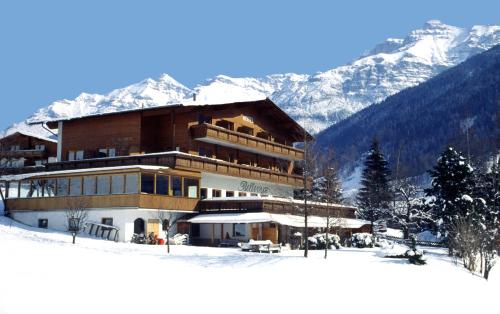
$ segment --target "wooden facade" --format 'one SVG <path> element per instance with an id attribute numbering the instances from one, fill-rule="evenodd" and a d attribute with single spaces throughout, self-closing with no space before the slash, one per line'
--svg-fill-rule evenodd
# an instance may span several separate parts
<path id="1" fill-rule="evenodd" d="M 238 166 L 258 167 L 259 179 L 283 182 L 294 181 L 284 178 L 295 173 L 293 161 L 303 159 L 303 151 L 293 147 L 293 142 L 304 141 L 304 136 L 311 136 L 269 100 L 262 101 L 215 105 L 193 106 L 171 106 L 92 116 L 47 123 L 53 129 L 61 127 L 62 135 L 60 161 L 74 160 L 74 152 L 80 152 L 80 159 L 93 159 L 101 157 L 133 156 L 171 151 L 176 151 L 195 156 L 206 157 L 233 164 L 235 166 L 222 166 L 220 170 L 229 169 L 223 174 L 257 178 L 256 175 Z M 271 172 L 281 174 L 271 176 Z M 269 175 L 260 175 L 260 173 L 269 173 Z"/>

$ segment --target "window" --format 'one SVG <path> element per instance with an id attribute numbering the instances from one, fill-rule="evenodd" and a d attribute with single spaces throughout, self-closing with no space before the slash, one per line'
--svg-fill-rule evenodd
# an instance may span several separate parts
<path id="1" fill-rule="evenodd" d="M 93 176 L 88 176 L 84 177 L 84 195 L 95 195 L 96 193 L 96 183 L 97 177 Z"/>
<path id="2" fill-rule="evenodd" d="M 77 196 L 82 194 L 82 178 L 71 178 L 70 183 L 70 195 L 73 196 Z"/>
<path id="3" fill-rule="evenodd" d="M 251 135 L 253 136 L 254 132 L 253 128 L 251 128 L 246 126 L 242 126 L 237 129 L 238 132 L 246 134 Z"/>
<path id="4" fill-rule="evenodd" d="M 12 145 L 10 148 L 11 151 L 19 151 L 20 149 L 20 145 Z"/>
<path id="5" fill-rule="evenodd" d="M 194 237 L 199 237 L 200 235 L 200 224 L 191 224 L 191 236 Z"/>
<path id="6" fill-rule="evenodd" d="M 98 158 L 102 158 L 107 157 L 107 149 L 99 149 L 98 152 Z"/>
<path id="7" fill-rule="evenodd" d="M 56 193 L 56 180 L 54 179 L 47 179 L 45 185 L 43 195 L 44 193 L 44 197 L 54 197 Z"/>
<path id="8" fill-rule="evenodd" d="M 169 177 L 167 176 L 161 175 L 157 175 L 156 180 L 156 194 L 165 195 L 169 195 Z"/>
<path id="9" fill-rule="evenodd" d="M 200 191 L 200 199 L 202 199 L 202 200 L 207 198 L 207 188 L 201 188 Z"/>
<path id="10" fill-rule="evenodd" d="M 68 151 L 68 161 L 74 161 L 75 159 L 75 151 Z"/>
<path id="11" fill-rule="evenodd" d="M 21 181 L 20 188 L 20 198 L 22 198 L 31 197 L 32 193 L 32 189 L 30 181 Z"/>
<path id="12" fill-rule="evenodd" d="M 198 124 L 202 124 L 206 123 L 211 124 L 212 122 L 212 118 L 210 116 L 206 116 L 203 114 L 199 114 L 198 117 Z"/>
<path id="13" fill-rule="evenodd" d="M 226 191 L 226 197 L 234 197 L 234 191 Z"/>
<path id="14" fill-rule="evenodd" d="M 48 219 L 38 219 L 38 228 L 42 228 L 47 229 L 48 227 Z"/>
<path id="15" fill-rule="evenodd" d="M 59 196 L 67 196 L 69 191 L 69 179 L 67 178 L 60 178 L 58 179 L 57 180 L 57 191 L 56 195 Z"/>
<path id="16" fill-rule="evenodd" d="M 240 223 L 236 223 L 234 224 L 233 225 L 233 237 L 245 237 L 246 235 L 246 224 Z"/>
<path id="17" fill-rule="evenodd" d="M 122 175 L 113 175 L 111 178 L 111 193 L 114 194 L 123 194 L 124 192 L 124 176 Z"/>
<path id="18" fill-rule="evenodd" d="M 103 148 L 98 150 L 98 158 L 113 157 L 117 156 L 116 155 L 116 149 L 114 148 Z"/>
<path id="19" fill-rule="evenodd" d="M 154 175 L 150 174 L 141 174 L 141 192 L 143 193 L 154 194 Z"/>
<path id="20" fill-rule="evenodd" d="M 181 178 L 182 177 L 172 176 L 172 190 L 173 196 L 182 196 L 182 182 Z"/>
<path id="21" fill-rule="evenodd" d="M 40 151 L 46 150 L 45 149 L 45 145 L 41 144 L 37 144 L 36 146 L 35 144 L 35 150 Z"/>
<path id="22" fill-rule="evenodd" d="M 245 192 L 238 192 L 238 196 L 241 197 L 246 197 L 247 195 L 247 193 Z"/>
<path id="23" fill-rule="evenodd" d="M 199 197 L 198 196 L 199 179 L 188 178 L 184 178 L 184 197 L 195 198 Z"/>
<path id="24" fill-rule="evenodd" d="M 256 193 L 251 193 L 251 196 L 258 196 L 258 194 Z"/>
<path id="25" fill-rule="evenodd" d="M 125 193 L 130 194 L 134 194 L 138 193 L 138 174 L 127 174 L 125 180 L 126 182 Z"/>
<path id="26" fill-rule="evenodd" d="M 44 166 L 42 165 L 46 164 L 46 160 L 35 160 L 35 166 Z"/>
<path id="27" fill-rule="evenodd" d="M 213 189 L 212 192 L 212 197 L 217 198 L 217 197 L 221 197 L 221 190 Z"/>
<path id="28" fill-rule="evenodd" d="M 113 218 L 102 218 L 101 220 L 101 224 L 112 226 L 113 226 Z"/>
<path id="29" fill-rule="evenodd" d="M 199 148 L 198 152 L 199 156 L 208 157 L 212 158 L 212 152 L 211 150 L 204 147 L 199 147 Z"/>
<path id="30" fill-rule="evenodd" d="M 105 195 L 110 194 L 110 176 L 97 176 L 97 194 L 101 195 Z"/>
<path id="31" fill-rule="evenodd" d="M 84 151 L 82 150 L 78 150 L 80 151 L 76 151 L 75 156 L 75 160 L 83 160 L 84 158 Z"/>
<path id="32" fill-rule="evenodd" d="M 19 196 L 19 181 L 10 181 L 12 182 L 8 182 L 8 197 L 11 198 L 18 198 Z"/>

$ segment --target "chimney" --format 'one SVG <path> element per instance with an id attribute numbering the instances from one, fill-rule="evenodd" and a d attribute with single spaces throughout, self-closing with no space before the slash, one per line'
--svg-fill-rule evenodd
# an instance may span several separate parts
<path id="1" fill-rule="evenodd" d="M 196 101 L 196 93 L 193 93 L 193 101 Z"/>

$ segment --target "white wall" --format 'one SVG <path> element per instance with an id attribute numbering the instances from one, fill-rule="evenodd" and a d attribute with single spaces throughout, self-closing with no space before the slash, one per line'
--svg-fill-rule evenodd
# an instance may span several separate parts
<path id="1" fill-rule="evenodd" d="M 131 240 L 134 229 L 134 220 L 138 218 L 142 218 L 147 226 L 148 219 L 157 219 L 157 210 L 135 209 L 89 209 L 88 216 L 88 221 L 100 223 L 102 218 L 113 218 L 113 225 L 119 228 L 119 241 L 123 241 L 127 242 Z M 48 219 L 48 228 L 53 230 L 62 231 L 67 231 L 67 218 L 64 210 L 54 210 L 52 211 L 41 211 L 11 212 L 11 217 L 15 220 L 31 226 L 38 227 L 38 219 Z M 177 232 L 175 224 L 169 235 L 171 236 Z M 185 215 L 184 213 L 175 213 L 175 216 L 179 217 Z M 164 232 L 161 231 L 161 224 L 160 226 L 160 237 L 164 238 Z"/>

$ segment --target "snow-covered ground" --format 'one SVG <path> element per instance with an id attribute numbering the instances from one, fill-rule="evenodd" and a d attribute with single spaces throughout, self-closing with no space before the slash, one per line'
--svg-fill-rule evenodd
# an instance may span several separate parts
<path id="1" fill-rule="evenodd" d="M 241 252 L 237 249 L 178 246 L 172 247 L 172 253 L 167 255 L 165 246 L 153 246 L 119 243 L 80 237 L 73 246 L 69 235 L 27 227 L 0 216 L 0 313 L 147 313 L 153 311 L 160 313 L 177 312 L 190 313 L 319 313 L 347 312 L 352 313 L 438 313 L 479 313 L 484 310 L 493 313 L 498 307 L 497 297 L 500 286 L 500 270 L 494 268 L 489 282 L 467 272 L 459 265 L 454 265 L 442 249 L 430 249 L 427 255 L 428 265 L 418 266 L 407 264 L 406 260 L 386 259 L 378 256 L 379 249 L 345 249 L 329 251 L 329 259 L 323 260 L 323 251 L 312 251 L 309 260 L 301 257 L 303 251 L 288 251 L 275 255 Z"/>

